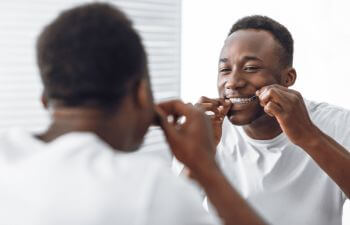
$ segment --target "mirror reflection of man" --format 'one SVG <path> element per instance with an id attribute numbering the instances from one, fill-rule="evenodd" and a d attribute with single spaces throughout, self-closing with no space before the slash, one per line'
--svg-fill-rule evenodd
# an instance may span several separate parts
<path id="1" fill-rule="evenodd" d="M 214 127 L 217 146 L 217 158 L 227 177 L 240 192 L 269 223 L 276 224 L 341 225 L 342 205 L 350 195 L 350 153 L 345 149 L 350 149 L 350 112 L 345 109 L 327 104 L 304 100 L 299 92 L 288 88 L 296 82 L 296 72 L 293 66 L 293 40 L 289 31 L 282 25 L 268 17 L 260 16 L 250 16 L 238 20 L 231 29 L 220 54 L 218 69 L 218 83 L 219 99 L 201 97 L 196 106 L 215 114 L 210 116 Z"/>

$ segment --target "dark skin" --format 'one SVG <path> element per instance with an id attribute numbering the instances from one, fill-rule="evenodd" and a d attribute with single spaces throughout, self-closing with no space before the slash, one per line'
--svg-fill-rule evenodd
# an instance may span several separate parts
<path id="1" fill-rule="evenodd" d="M 137 84 L 137 92 L 124 97 L 118 109 L 104 109 L 93 105 L 88 105 L 76 107 L 67 107 L 58 101 L 48 99 L 43 94 L 42 101 L 45 108 L 49 107 L 53 109 L 51 114 L 52 120 L 51 124 L 46 132 L 38 136 L 42 141 L 49 142 L 64 134 L 75 131 L 88 131 L 96 133 L 102 139 L 112 147 L 124 151 L 135 151 L 143 141 L 143 137 L 149 126 L 154 120 L 154 112 L 153 105 L 148 104 L 153 100 L 149 87 L 149 83 L 148 79 L 144 79 Z M 142 110 L 142 114 L 137 110 L 134 108 Z M 135 86 L 130 85 L 130 88 Z"/>
<path id="2" fill-rule="evenodd" d="M 43 102 L 46 108 L 49 106 L 52 110 L 52 122 L 48 130 L 37 137 L 46 142 L 52 141 L 58 137 L 70 132 L 80 131 L 93 132 L 113 148 L 123 151 L 134 151 L 139 147 L 148 128 L 152 124 L 156 124 L 160 125 L 164 132 L 167 140 L 175 157 L 189 168 L 195 179 L 204 189 L 226 225 L 242 224 L 259 225 L 264 224 L 263 220 L 257 215 L 232 187 L 221 172 L 215 161 L 213 133 L 210 122 L 203 112 L 192 106 L 187 105 L 180 101 L 170 101 L 154 105 L 148 78 L 145 78 L 132 88 L 129 95 L 125 96 L 117 109 L 105 109 L 95 106 L 91 106 L 68 107 L 56 101 L 50 100 L 43 96 Z M 182 116 L 186 117 L 186 122 L 182 124 L 172 122 L 168 122 L 168 116 L 172 116 L 178 118 Z"/>
<path id="3" fill-rule="evenodd" d="M 340 145 L 325 134 L 313 124 L 309 116 L 304 102 L 300 93 L 288 88 L 296 81 L 296 71 L 290 66 L 280 64 L 281 50 L 280 45 L 269 32 L 252 29 L 236 31 L 228 37 L 221 52 L 219 63 L 218 86 L 220 99 L 201 98 L 197 106 L 207 111 L 212 111 L 215 115 L 211 117 L 214 128 L 216 145 L 220 140 L 222 131 L 221 130 L 223 119 L 226 115 L 232 124 L 243 126 L 245 132 L 252 138 L 260 140 L 271 139 L 284 132 L 293 143 L 299 146 L 314 159 L 317 164 L 334 180 L 349 198 L 350 194 L 350 153 Z M 248 98 L 255 95 L 256 99 L 245 104 L 235 103 L 222 104 L 222 102 L 231 97 L 241 97 Z"/>
<path id="4" fill-rule="evenodd" d="M 209 199 L 216 209 L 219 215 L 223 220 L 225 224 L 238 224 L 243 225 L 264 224 L 263 220 L 256 214 L 239 194 L 233 188 L 217 166 L 215 159 L 215 143 L 213 137 L 212 127 L 209 120 L 202 111 L 188 104 L 176 100 L 174 101 L 166 102 L 158 105 L 156 109 L 160 117 L 161 126 L 166 136 L 168 142 L 175 157 L 186 166 L 192 178 L 198 182 L 206 193 Z M 166 120 L 168 115 L 178 118 L 182 116 L 186 117 L 186 122 L 181 124 L 175 122 L 170 123 Z"/>
<path id="5" fill-rule="evenodd" d="M 301 95 L 299 92 L 277 85 L 270 85 L 256 92 L 259 97 L 261 106 L 263 106 L 266 113 L 277 120 L 281 128 L 293 143 L 301 147 L 305 152 L 311 156 L 314 160 L 339 186 L 348 198 L 350 197 L 350 153 L 342 146 L 330 137 L 324 133 L 316 126 L 312 122 L 306 109 L 305 104 Z"/>
<path id="6" fill-rule="evenodd" d="M 210 103 L 214 106 L 223 106 L 222 114 L 216 114 L 216 122 L 222 121 L 225 115 L 234 125 L 242 125 L 249 136 L 255 139 L 271 139 L 282 132 L 278 123 L 275 119 L 270 117 L 265 114 L 257 99 L 247 104 L 233 104 L 227 100 L 233 97 L 247 98 L 255 96 L 256 91 L 267 85 L 276 84 L 281 84 L 286 86 L 294 84 L 296 74 L 293 68 L 283 69 L 275 61 L 279 61 L 281 48 L 274 39 L 268 32 L 251 30 L 237 31 L 226 40 L 220 55 L 218 74 L 218 90 L 221 101 L 212 100 L 204 97 L 200 100 L 200 106 Z M 220 102 L 226 101 L 230 103 L 224 105 Z M 215 107 L 204 107 L 207 110 Z M 290 77 L 287 83 L 285 77 Z M 283 79 L 284 83 L 280 83 Z"/>

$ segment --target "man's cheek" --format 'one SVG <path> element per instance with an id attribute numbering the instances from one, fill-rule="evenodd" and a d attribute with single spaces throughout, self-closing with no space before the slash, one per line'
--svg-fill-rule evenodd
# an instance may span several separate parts
<path id="1" fill-rule="evenodd" d="M 220 98 L 223 98 L 224 96 L 224 87 L 222 86 L 220 87 L 219 85 L 218 89 L 218 93 Z"/>
<path id="2" fill-rule="evenodd" d="M 224 97 L 225 81 L 221 79 L 218 79 L 217 85 L 219 96 L 219 97 L 223 98 Z"/>
<path id="3" fill-rule="evenodd" d="M 279 82 L 280 81 L 276 79 L 276 74 L 275 76 L 272 72 L 270 73 L 263 73 L 258 75 L 254 77 L 254 81 L 253 83 L 258 87 L 262 88 L 262 87 L 274 84 L 278 84 Z"/>

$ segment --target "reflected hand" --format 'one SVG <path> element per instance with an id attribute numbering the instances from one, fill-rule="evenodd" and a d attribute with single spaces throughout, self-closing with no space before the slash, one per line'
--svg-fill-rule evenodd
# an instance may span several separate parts
<path id="1" fill-rule="evenodd" d="M 216 99 L 212 99 L 202 96 L 199 100 L 195 105 L 198 108 L 204 111 L 205 112 L 212 112 L 209 114 L 207 113 L 211 120 L 213 128 L 215 144 L 216 146 L 219 144 L 222 134 L 222 124 L 225 117 L 232 106 L 232 103 L 228 100 L 221 98 Z"/>

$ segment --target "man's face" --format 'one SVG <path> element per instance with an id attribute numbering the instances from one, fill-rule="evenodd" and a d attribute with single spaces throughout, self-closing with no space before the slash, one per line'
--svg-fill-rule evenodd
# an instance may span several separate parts
<path id="1" fill-rule="evenodd" d="M 261 107 L 257 98 L 254 93 L 263 87 L 271 84 L 280 83 L 280 77 L 282 70 L 280 64 L 281 47 L 269 32 L 261 30 L 249 29 L 237 31 L 230 35 L 226 40 L 220 55 L 218 70 L 218 91 L 221 98 L 229 99 L 233 104 L 227 116 L 231 122 L 236 125 L 244 125 L 249 124 L 264 114 L 263 108 Z"/>

